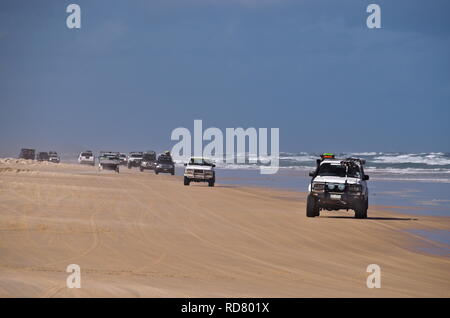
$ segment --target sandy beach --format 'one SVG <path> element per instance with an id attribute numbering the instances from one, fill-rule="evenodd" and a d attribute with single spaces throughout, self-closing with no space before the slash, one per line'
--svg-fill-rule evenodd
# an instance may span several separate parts
<path id="1" fill-rule="evenodd" d="M 323 212 L 319 218 L 308 219 L 305 215 L 305 193 L 232 185 L 221 185 L 218 178 L 216 187 L 210 188 L 203 183 L 184 187 L 180 176 L 161 175 L 122 168 L 120 175 L 110 171 L 97 172 L 97 168 L 72 164 L 55 164 L 3 159 L 0 164 L 0 297 L 450 297 L 450 260 L 448 256 L 431 254 L 419 249 L 440 245 L 407 231 L 412 229 L 450 230 L 450 218 L 412 215 L 389 212 L 389 207 L 370 206 L 368 220 L 356 220 L 350 212 Z M 81 289 L 66 288 L 66 266 L 77 263 L 81 269 Z M 381 268 L 381 289 L 369 289 L 366 285 L 368 264 L 378 264 Z"/>

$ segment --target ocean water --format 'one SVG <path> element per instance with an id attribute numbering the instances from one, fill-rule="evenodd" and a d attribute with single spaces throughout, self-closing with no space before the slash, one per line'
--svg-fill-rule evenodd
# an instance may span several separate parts
<path id="1" fill-rule="evenodd" d="M 361 153 L 336 153 L 337 158 L 357 157 L 366 160 L 365 171 L 375 179 L 394 180 L 421 181 L 439 182 L 450 183 L 450 153 L 437 152 L 425 153 L 395 153 L 373 152 L 365 152 Z M 299 171 L 308 171 L 314 169 L 316 160 L 321 155 L 318 153 L 309 153 L 305 152 L 295 153 L 291 153 L 281 152 L 279 159 L 279 165 L 282 170 L 287 169 Z M 218 167 L 230 169 L 259 169 L 260 163 L 251 164 L 247 163 L 238 164 L 236 163 L 231 164 L 219 163 Z M 247 154 L 242 156 L 246 158 L 252 157 Z"/>

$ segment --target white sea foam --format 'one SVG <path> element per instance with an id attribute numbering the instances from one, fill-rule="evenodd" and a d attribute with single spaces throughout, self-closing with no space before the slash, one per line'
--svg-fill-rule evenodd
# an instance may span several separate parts
<path id="1" fill-rule="evenodd" d="M 417 154 L 410 154 L 394 155 L 396 156 L 390 155 L 386 155 L 374 157 L 370 162 L 377 163 L 394 163 L 392 164 L 407 163 L 419 164 L 430 165 L 450 165 L 450 158 L 444 156 L 444 154 L 436 153 L 428 153 L 423 155 Z"/>

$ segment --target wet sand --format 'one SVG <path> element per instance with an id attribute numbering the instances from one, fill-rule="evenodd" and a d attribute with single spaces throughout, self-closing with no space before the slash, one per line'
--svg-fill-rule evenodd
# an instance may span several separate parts
<path id="1" fill-rule="evenodd" d="M 310 219 L 305 217 L 305 193 L 219 184 L 212 189 L 201 183 L 185 187 L 180 176 L 161 175 L 122 168 L 120 175 L 110 171 L 97 172 L 97 168 L 72 164 L 53 164 L 0 160 L 0 296 L 5 297 L 432 297 L 450 297 L 450 256 L 426 253 L 426 249 L 439 248 L 440 243 L 429 240 L 408 230 L 450 230 L 450 218 L 410 215 L 406 207 L 402 214 L 390 212 L 388 207 L 370 206 L 368 220 L 355 220 L 352 212 L 323 212 L 319 218 Z M 81 269 L 81 289 L 66 288 L 66 266 L 77 263 Z M 369 289 L 366 285 L 368 264 L 378 264 L 381 268 L 381 289 Z"/>

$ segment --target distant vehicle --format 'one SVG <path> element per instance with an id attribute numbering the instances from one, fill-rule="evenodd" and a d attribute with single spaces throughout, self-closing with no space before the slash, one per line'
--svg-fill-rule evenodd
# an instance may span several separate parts
<path id="1" fill-rule="evenodd" d="M 213 187 L 215 183 L 215 173 L 214 169 L 215 165 L 208 160 L 200 157 L 201 158 L 192 157 L 189 162 L 185 164 L 184 179 L 184 185 L 188 186 L 192 182 L 208 182 L 208 186 Z"/>
<path id="2" fill-rule="evenodd" d="M 101 152 L 99 158 L 98 156 L 99 166 L 99 171 L 104 170 L 113 170 L 119 173 L 119 167 L 121 163 L 120 162 L 119 154 L 114 152 Z"/>
<path id="3" fill-rule="evenodd" d="M 40 161 L 49 161 L 49 154 L 46 152 L 39 152 L 37 156 L 37 160 Z"/>
<path id="4" fill-rule="evenodd" d="M 121 165 L 127 165 L 127 155 L 124 153 L 120 153 L 119 156 L 120 161 Z"/>
<path id="5" fill-rule="evenodd" d="M 92 152 L 92 151 L 87 150 L 89 151 L 81 152 L 78 158 L 78 162 L 81 164 L 86 164 L 94 166 L 95 164 L 95 157 Z"/>
<path id="6" fill-rule="evenodd" d="M 30 149 L 24 148 L 20 150 L 19 159 L 35 160 L 35 149 Z"/>
<path id="7" fill-rule="evenodd" d="M 314 217 L 320 215 L 320 210 L 324 209 L 328 210 L 351 209 L 355 211 L 355 217 L 360 219 L 367 218 L 368 202 L 368 193 L 367 180 L 369 180 L 369 176 L 364 174 L 364 168 L 365 160 L 357 158 L 336 159 L 333 154 L 327 153 L 321 156 L 317 161 L 317 169 L 309 174 L 312 178 L 311 182 L 308 188 L 308 192 L 306 213 L 307 217 Z"/>
<path id="8" fill-rule="evenodd" d="M 142 159 L 139 166 L 141 172 L 143 172 L 145 170 L 154 170 L 156 165 L 156 162 L 157 160 L 155 151 L 148 151 L 143 154 Z"/>
<path id="9" fill-rule="evenodd" d="M 133 167 L 139 167 L 143 157 L 143 152 L 130 152 L 127 159 L 127 165 L 128 169 L 131 169 Z"/>
<path id="10" fill-rule="evenodd" d="M 175 173 L 175 166 L 171 156 L 166 154 L 160 154 L 158 158 L 154 171 L 155 171 L 155 174 L 159 174 L 161 172 L 169 173 L 172 175 L 176 174 Z"/>
<path id="11" fill-rule="evenodd" d="M 49 161 L 55 163 L 60 163 L 60 158 L 57 153 L 58 152 L 50 151 L 48 153 L 49 157 Z"/>

